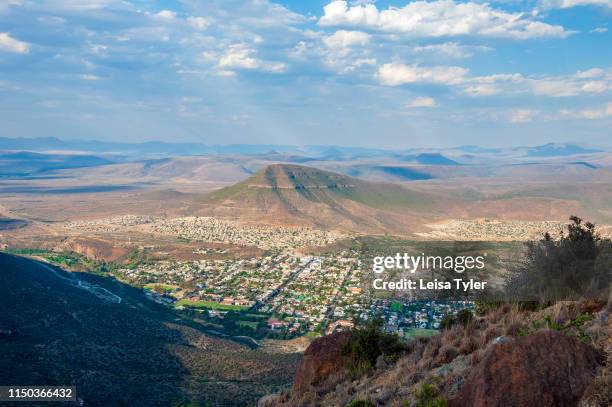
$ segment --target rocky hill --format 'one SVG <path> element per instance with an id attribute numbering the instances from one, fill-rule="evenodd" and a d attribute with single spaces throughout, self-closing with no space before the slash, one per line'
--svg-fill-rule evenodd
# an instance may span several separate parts
<path id="1" fill-rule="evenodd" d="M 291 391 L 261 399 L 259 406 L 430 406 L 434 407 L 513 406 L 609 406 L 612 401 L 612 392 L 610 368 L 612 360 L 610 304 L 591 302 L 563 302 L 538 312 L 522 311 L 507 304 L 463 325 L 455 325 L 435 337 L 412 339 L 401 354 L 380 354 L 373 368 L 364 372 L 355 371 L 351 361 L 351 347 L 347 346 L 352 334 L 338 333 L 315 340 L 306 351 L 298 370 Z"/>

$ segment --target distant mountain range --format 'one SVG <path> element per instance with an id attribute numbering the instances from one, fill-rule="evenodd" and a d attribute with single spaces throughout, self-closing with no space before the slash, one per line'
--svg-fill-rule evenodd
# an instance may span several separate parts
<path id="1" fill-rule="evenodd" d="M 527 156 L 532 157 L 549 157 L 568 156 L 586 154 L 601 152 L 603 150 L 592 148 L 587 148 L 574 144 L 549 143 L 544 145 L 530 148 L 527 151 Z"/>
<path id="2" fill-rule="evenodd" d="M 302 146 L 267 144 L 251 144 L 209 145 L 201 143 L 175 143 L 155 141 L 135 143 L 89 140 L 62 140 L 54 137 L 38 138 L 12 138 L 0 137 L 0 150 L 46 152 L 69 151 L 92 154 L 100 154 L 120 156 L 166 156 L 189 155 L 226 154 L 264 155 L 285 154 L 295 154 L 301 157 L 309 157 L 325 160 L 338 160 L 385 156 L 392 156 L 401 160 L 433 165 L 454 165 L 458 163 L 441 154 L 445 152 L 497 155 L 509 151 L 525 150 L 525 155 L 535 157 L 564 156 L 599 152 L 604 150 L 597 148 L 589 148 L 569 143 L 550 143 L 542 146 L 524 147 L 514 149 L 486 148 L 475 146 L 462 146 L 453 148 L 411 149 L 401 149 L 397 150 L 357 147 L 310 145 Z"/>

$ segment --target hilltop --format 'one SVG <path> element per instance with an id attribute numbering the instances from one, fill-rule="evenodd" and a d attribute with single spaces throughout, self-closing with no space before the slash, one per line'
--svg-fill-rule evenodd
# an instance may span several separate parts
<path id="1" fill-rule="evenodd" d="M 245 220 L 271 223 L 323 227 L 325 228 L 375 232 L 390 231 L 401 233 L 406 232 L 405 228 L 418 218 L 432 211 L 438 201 L 435 195 L 393 184 L 370 182 L 332 172 L 294 164 L 273 164 L 262 169 L 249 178 L 234 185 L 209 194 L 202 201 L 205 205 L 204 212 L 216 215 L 236 217 Z"/>

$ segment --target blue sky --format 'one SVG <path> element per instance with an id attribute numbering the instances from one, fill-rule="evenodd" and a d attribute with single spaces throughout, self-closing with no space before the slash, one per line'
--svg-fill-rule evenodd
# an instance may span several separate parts
<path id="1" fill-rule="evenodd" d="M 569 141 L 603 145 L 612 145 L 612 0 L 458 1 L 351 1 L 191 0 L 169 1 L 117 0 L 4 0 L 0 5 L 0 135 L 138 141 L 153 140 L 228 143 L 328 144 L 388 147 L 435 147 L 468 144 L 507 146 Z"/>

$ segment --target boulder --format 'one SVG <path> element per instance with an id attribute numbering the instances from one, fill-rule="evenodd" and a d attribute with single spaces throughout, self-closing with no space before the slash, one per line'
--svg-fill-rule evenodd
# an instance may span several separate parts
<path id="1" fill-rule="evenodd" d="M 342 378 L 348 364 L 349 360 L 348 356 L 343 354 L 343 348 L 350 336 L 350 332 L 339 332 L 331 335 L 318 338 L 312 342 L 306 350 L 297 370 L 293 384 L 292 393 L 295 397 L 307 392 L 315 388 L 323 388 Z"/>
<path id="2" fill-rule="evenodd" d="M 492 407 L 496 406 L 513 407 L 533 406 L 546 407 L 576 406 L 584 392 L 591 382 L 601 361 L 601 354 L 594 348 L 581 342 L 575 338 L 556 331 L 546 330 L 537 332 L 527 337 L 520 337 L 511 342 L 499 343 L 490 349 L 479 364 L 472 369 L 465 382 L 450 404 L 454 407 Z"/>

